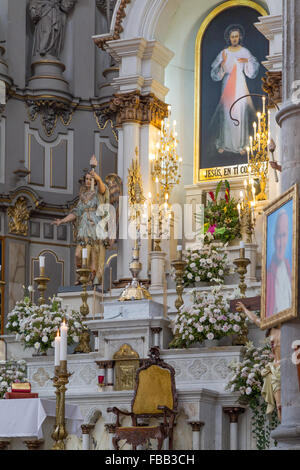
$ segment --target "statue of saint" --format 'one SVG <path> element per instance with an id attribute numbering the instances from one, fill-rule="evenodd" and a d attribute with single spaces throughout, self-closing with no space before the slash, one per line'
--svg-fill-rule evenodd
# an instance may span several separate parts
<path id="1" fill-rule="evenodd" d="M 86 174 L 84 183 L 80 189 L 79 200 L 76 207 L 63 219 L 57 219 L 52 223 L 58 226 L 70 222 L 74 222 L 76 226 L 76 240 L 77 246 L 75 255 L 77 268 L 80 268 L 82 264 L 82 248 L 86 247 L 88 252 L 88 265 L 92 272 L 92 283 L 97 276 L 97 283 L 101 283 L 104 271 L 106 247 L 109 243 L 108 236 L 108 224 L 107 222 L 109 209 L 110 197 L 109 189 L 103 182 L 100 176 L 93 170 Z M 97 182 L 94 188 L 93 179 Z M 102 225 L 103 230 L 99 230 Z"/>
<path id="2" fill-rule="evenodd" d="M 63 47 L 67 15 L 73 8 L 78 0 L 30 0 L 29 7 L 30 15 L 35 25 L 33 52 L 33 56 L 39 55 L 43 56 L 48 55 L 59 58 L 61 52 Z"/>

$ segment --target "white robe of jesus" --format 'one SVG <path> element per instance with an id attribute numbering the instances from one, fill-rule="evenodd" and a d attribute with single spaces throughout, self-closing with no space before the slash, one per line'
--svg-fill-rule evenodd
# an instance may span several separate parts
<path id="1" fill-rule="evenodd" d="M 246 78 L 253 79 L 257 77 L 259 70 L 259 62 L 246 47 L 239 47 L 236 51 L 230 48 L 225 49 L 219 53 L 212 65 L 211 72 L 211 78 L 215 81 L 223 81 L 221 98 L 213 120 L 218 116 L 219 130 L 215 144 L 217 149 L 222 149 L 229 152 L 242 153 L 249 144 L 249 129 L 250 109 L 254 109 L 251 97 L 246 98 L 238 102 L 233 109 L 232 116 L 240 121 L 240 125 L 236 126 L 230 117 L 229 112 L 232 105 L 241 96 L 249 94 Z M 227 55 L 227 59 L 224 65 L 222 65 L 224 51 Z M 240 63 L 237 59 L 248 59 L 248 63 Z"/>

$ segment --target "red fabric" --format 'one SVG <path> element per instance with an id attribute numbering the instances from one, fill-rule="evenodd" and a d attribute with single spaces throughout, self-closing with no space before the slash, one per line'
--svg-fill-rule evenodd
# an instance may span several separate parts
<path id="1" fill-rule="evenodd" d="M 266 318 L 270 317 L 274 314 L 275 302 L 275 283 L 278 266 L 278 265 L 273 259 L 268 270 L 267 275 L 267 289 L 266 312 Z M 290 280 L 290 282 L 292 277 L 291 274 L 291 269 L 288 260 L 284 259 L 285 262 L 288 274 Z"/>
<path id="2" fill-rule="evenodd" d="M 5 399 L 23 399 L 38 398 L 38 393 L 29 393 L 11 392 L 6 392 L 5 395 Z"/>
<path id="3" fill-rule="evenodd" d="M 236 90 L 237 70 L 237 65 L 235 64 L 228 80 L 222 95 L 221 100 L 224 106 L 229 110 L 233 103 L 233 97 L 237 96 L 236 95 Z"/>
<path id="4" fill-rule="evenodd" d="M 215 203 L 215 197 L 213 192 L 209 192 L 209 194 L 213 202 L 214 201 Z"/>

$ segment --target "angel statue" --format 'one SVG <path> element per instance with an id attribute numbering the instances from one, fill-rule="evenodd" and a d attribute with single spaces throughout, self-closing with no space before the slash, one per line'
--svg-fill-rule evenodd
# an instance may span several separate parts
<path id="1" fill-rule="evenodd" d="M 121 179 L 116 175 L 108 175 L 104 183 L 93 167 L 93 169 L 86 173 L 82 186 L 80 190 L 78 203 L 68 216 L 62 219 L 57 219 L 52 223 L 57 226 L 70 222 L 74 223 L 75 227 L 75 241 L 77 245 L 75 255 L 76 268 L 81 268 L 82 264 L 82 248 L 87 247 L 88 265 L 91 270 L 91 277 L 90 281 L 95 284 L 100 284 L 103 278 L 104 272 L 106 249 L 112 246 L 116 238 L 116 230 L 113 223 L 117 220 L 115 215 L 118 209 L 119 200 L 122 190 L 122 186 Z M 76 283 L 78 286 L 79 282 L 77 279 Z"/>
<path id="2" fill-rule="evenodd" d="M 44 56 L 48 54 L 54 57 L 59 58 L 61 52 L 63 47 L 67 17 L 67 15 L 73 8 L 78 0 L 30 0 L 29 7 L 29 12 L 32 20 L 35 25 L 33 52 L 33 56 L 39 55 Z"/>

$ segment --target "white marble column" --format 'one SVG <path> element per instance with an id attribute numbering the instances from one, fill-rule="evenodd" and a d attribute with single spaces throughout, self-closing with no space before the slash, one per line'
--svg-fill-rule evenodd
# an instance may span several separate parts
<path id="1" fill-rule="evenodd" d="M 165 253 L 161 251 L 152 251 L 151 253 L 150 251 L 151 269 L 151 289 L 162 290 L 163 288 L 164 283 L 165 263 L 166 253 Z"/>
<path id="2" fill-rule="evenodd" d="M 156 346 L 161 347 L 161 334 L 162 328 L 158 328 L 160 327 L 156 328 L 151 328 L 151 331 L 153 335 L 153 347 Z"/>
<path id="3" fill-rule="evenodd" d="M 239 437 L 239 430 L 238 421 L 239 415 L 245 412 L 245 409 L 240 407 L 227 407 L 223 409 L 224 413 L 228 415 L 229 416 L 230 424 L 230 450 L 238 450 L 239 446 L 238 435 Z"/>
<path id="4" fill-rule="evenodd" d="M 114 450 L 114 448 L 112 440 L 114 436 L 116 427 L 116 425 L 112 423 L 106 423 L 105 426 L 106 431 L 109 433 L 109 450 Z"/>
<path id="5" fill-rule="evenodd" d="M 204 425 L 204 423 L 199 421 L 192 421 L 188 423 L 191 425 L 192 429 L 192 440 L 193 444 L 192 450 L 201 450 L 201 430 Z"/>
<path id="6" fill-rule="evenodd" d="M 81 425 L 82 435 L 82 450 L 88 451 L 91 450 L 90 447 L 90 436 L 91 430 L 92 432 L 95 427 L 94 425 L 83 424 L 85 425 Z"/>
<path id="7" fill-rule="evenodd" d="M 300 103 L 298 90 L 298 102 L 293 94 L 295 87 L 299 90 L 299 83 L 295 83 L 300 79 L 300 0 L 283 0 L 284 46 L 283 91 L 283 105 L 277 116 L 277 120 L 282 129 L 281 137 L 282 141 L 282 177 L 281 192 L 285 191 L 296 183 L 300 184 L 300 134 L 299 130 L 300 114 Z M 300 339 L 300 318 L 298 313 L 298 318 L 282 324 L 281 333 L 281 392 L 282 420 L 281 424 L 271 435 L 277 441 L 279 449 L 300 449 L 300 393 L 297 375 L 297 370 L 291 359 L 293 341 Z M 298 312 L 300 304 L 298 294 Z"/>

